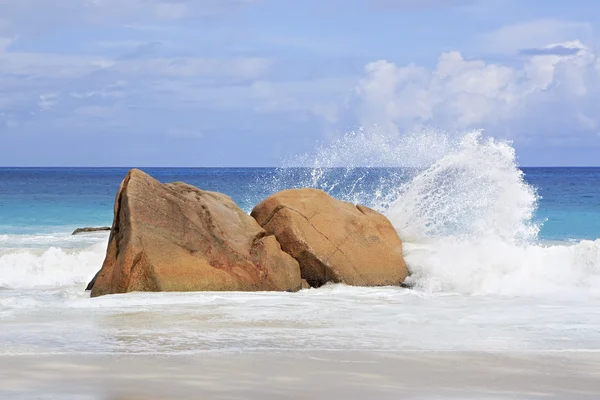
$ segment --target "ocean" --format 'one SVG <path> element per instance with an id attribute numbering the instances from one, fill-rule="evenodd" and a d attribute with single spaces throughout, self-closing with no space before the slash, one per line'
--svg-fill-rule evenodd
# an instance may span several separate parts
<path id="1" fill-rule="evenodd" d="M 108 233 L 70 235 L 78 227 L 111 225 L 114 196 L 128 168 L 0 168 L 0 398 L 73 399 L 140 399 L 195 398 L 200 393 L 217 398 L 447 398 L 598 398 L 600 388 L 600 168 L 519 168 L 509 143 L 467 139 L 418 167 L 332 166 L 328 163 L 340 150 L 319 153 L 310 167 L 252 168 L 141 168 L 162 182 L 183 181 L 204 189 L 227 193 L 246 211 L 276 190 L 307 186 L 320 188 L 341 199 L 371 206 L 388 216 L 400 234 L 413 288 L 362 288 L 333 285 L 291 293 L 134 293 L 90 299 L 84 288 L 103 263 Z"/>

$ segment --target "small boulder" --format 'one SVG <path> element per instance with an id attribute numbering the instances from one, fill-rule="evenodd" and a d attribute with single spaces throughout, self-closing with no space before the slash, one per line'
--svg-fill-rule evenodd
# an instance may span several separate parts
<path id="1" fill-rule="evenodd" d="M 90 233 L 104 231 L 110 231 L 112 227 L 86 227 L 84 228 L 77 228 L 77 229 L 73 231 L 72 235 L 76 235 L 84 233 Z"/>
<path id="2" fill-rule="evenodd" d="M 389 220 L 381 214 L 367 207 L 352 204 L 335 199 L 322 191 L 314 189 L 293 189 L 277 193 L 268 198 L 255 207 L 251 214 L 268 233 L 275 235 L 283 250 L 294 257 L 300 263 L 301 275 L 311 287 L 318 287 L 330 282 L 359 286 L 372 286 L 401 285 L 409 273 L 402 255 L 402 242 Z"/>
<path id="3" fill-rule="evenodd" d="M 121 185 L 116 198 L 113 222 L 106 257 L 101 269 L 89 286 L 92 297 L 108 294 L 138 291 L 296 291 L 301 289 L 300 271 L 297 261 L 283 251 L 274 236 L 268 236 L 255 220 L 244 212 L 227 195 L 202 190 L 183 183 L 162 184 L 142 171 L 135 169 L 129 172 Z"/>

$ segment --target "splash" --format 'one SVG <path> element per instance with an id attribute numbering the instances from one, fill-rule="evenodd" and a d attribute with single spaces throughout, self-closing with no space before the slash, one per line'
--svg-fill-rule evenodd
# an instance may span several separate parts
<path id="1" fill-rule="evenodd" d="M 536 191 L 524 181 L 523 174 L 516 164 L 515 152 L 510 143 L 483 137 L 481 131 L 452 134 L 431 130 L 401 136 L 384 134 L 380 131 L 368 132 L 361 130 L 344 135 L 328 147 L 321 147 L 313 154 L 304 154 L 287 161 L 284 167 L 279 169 L 271 183 L 273 191 L 291 187 L 312 187 L 321 189 L 342 200 L 367 205 L 389 216 L 405 240 L 417 240 L 427 237 L 454 235 L 488 235 L 514 241 L 535 241 L 540 227 L 530 221 L 538 203 Z"/>
<path id="2" fill-rule="evenodd" d="M 406 241 L 412 242 L 431 237 L 463 237 L 470 239 L 485 237 L 512 244 L 532 242 L 536 240 L 540 227 L 531 221 L 537 205 L 536 191 L 524 181 L 522 172 L 517 166 L 514 149 L 506 142 L 499 142 L 492 138 L 484 139 L 480 132 L 471 132 L 464 135 L 449 152 L 398 189 L 397 198 L 386 213 Z"/>
<path id="3" fill-rule="evenodd" d="M 431 165 L 455 148 L 457 137 L 443 132 L 433 130 L 417 132 L 401 136 L 387 134 L 379 130 L 368 131 L 361 129 L 356 131 L 351 131 L 334 141 L 331 145 L 318 147 L 315 152 L 298 155 L 284 161 L 283 167 L 279 168 L 268 184 L 271 192 L 291 188 L 314 187 L 325 191 L 333 196 L 349 202 L 364 204 L 383 212 L 389 208 L 392 203 L 398 196 L 403 184 L 410 180 L 419 171 Z"/>
<path id="4" fill-rule="evenodd" d="M 315 187 L 343 200 L 367 205 L 385 214 L 395 226 L 404 242 L 404 254 L 412 274 L 409 280 L 418 289 L 427 292 L 446 292 L 470 294 L 543 295 L 566 291 L 579 292 L 583 289 L 595 293 L 600 285 L 600 240 L 577 243 L 544 244 L 538 241 L 540 225 L 532 220 L 538 201 L 536 190 L 525 182 L 523 173 L 518 167 L 514 149 L 509 142 L 484 137 L 480 131 L 451 134 L 438 131 L 423 131 L 407 135 L 386 135 L 380 131 L 368 132 L 362 130 L 344 135 L 330 146 L 321 147 L 314 153 L 294 157 L 273 179 L 274 190 L 290 187 Z"/>

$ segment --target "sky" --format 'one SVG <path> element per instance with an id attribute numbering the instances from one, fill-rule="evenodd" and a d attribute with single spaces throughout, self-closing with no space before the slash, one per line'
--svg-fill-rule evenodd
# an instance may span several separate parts
<path id="1" fill-rule="evenodd" d="M 377 130 L 393 137 L 427 129 L 457 132 L 482 129 L 485 135 L 512 141 L 522 166 L 600 165 L 600 8 L 595 0 L 223 0 L 0 0 L 0 166 L 275 166 L 288 157 L 326 144 L 355 129 Z"/>

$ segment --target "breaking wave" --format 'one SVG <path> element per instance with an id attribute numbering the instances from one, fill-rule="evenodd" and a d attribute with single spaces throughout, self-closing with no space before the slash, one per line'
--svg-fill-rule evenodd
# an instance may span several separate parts
<path id="1" fill-rule="evenodd" d="M 106 251 L 106 241 L 103 237 L 95 244 L 80 248 L 69 249 L 60 247 L 50 247 L 45 249 L 29 248 L 17 248 L 3 249 L 0 253 L 0 288 L 23 288 L 56 287 L 87 283 L 99 269 L 104 259 Z"/>
<path id="2" fill-rule="evenodd" d="M 280 169 L 273 180 L 274 189 L 309 186 L 321 189 L 340 199 L 370 206 L 385 214 L 391 220 L 404 242 L 405 257 L 411 271 L 410 281 L 418 290 L 469 294 L 542 295 L 568 291 L 600 293 L 600 240 L 575 243 L 545 243 L 538 240 L 540 223 L 533 220 L 538 201 L 536 190 L 525 182 L 523 172 L 519 169 L 512 143 L 484 137 L 480 131 L 452 134 L 435 131 L 426 131 L 402 136 L 386 135 L 379 132 L 358 131 L 347 134 L 329 146 L 320 148 L 313 154 L 305 154 L 288 161 L 286 168 Z"/>
<path id="3" fill-rule="evenodd" d="M 575 242 L 543 242 L 537 237 L 541 226 L 534 218 L 538 202 L 537 190 L 527 183 L 517 163 L 514 149 L 509 142 L 487 138 L 478 131 L 452 134 L 436 131 L 425 131 L 399 136 L 361 130 L 348 133 L 330 145 L 321 147 L 314 153 L 301 155 L 290 160 L 272 176 L 260 183 L 262 194 L 265 184 L 271 192 L 292 187 L 316 187 L 344 200 L 367 205 L 385 214 L 392 221 L 404 243 L 404 254 L 411 272 L 409 281 L 418 291 L 430 293 L 492 294 L 518 296 L 554 295 L 565 292 L 600 295 L 600 240 Z M 0 235 L 0 288 L 30 288 L 86 284 L 99 269 L 105 255 L 107 235 L 71 237 L 67 234 L 47 235 Z"/>

